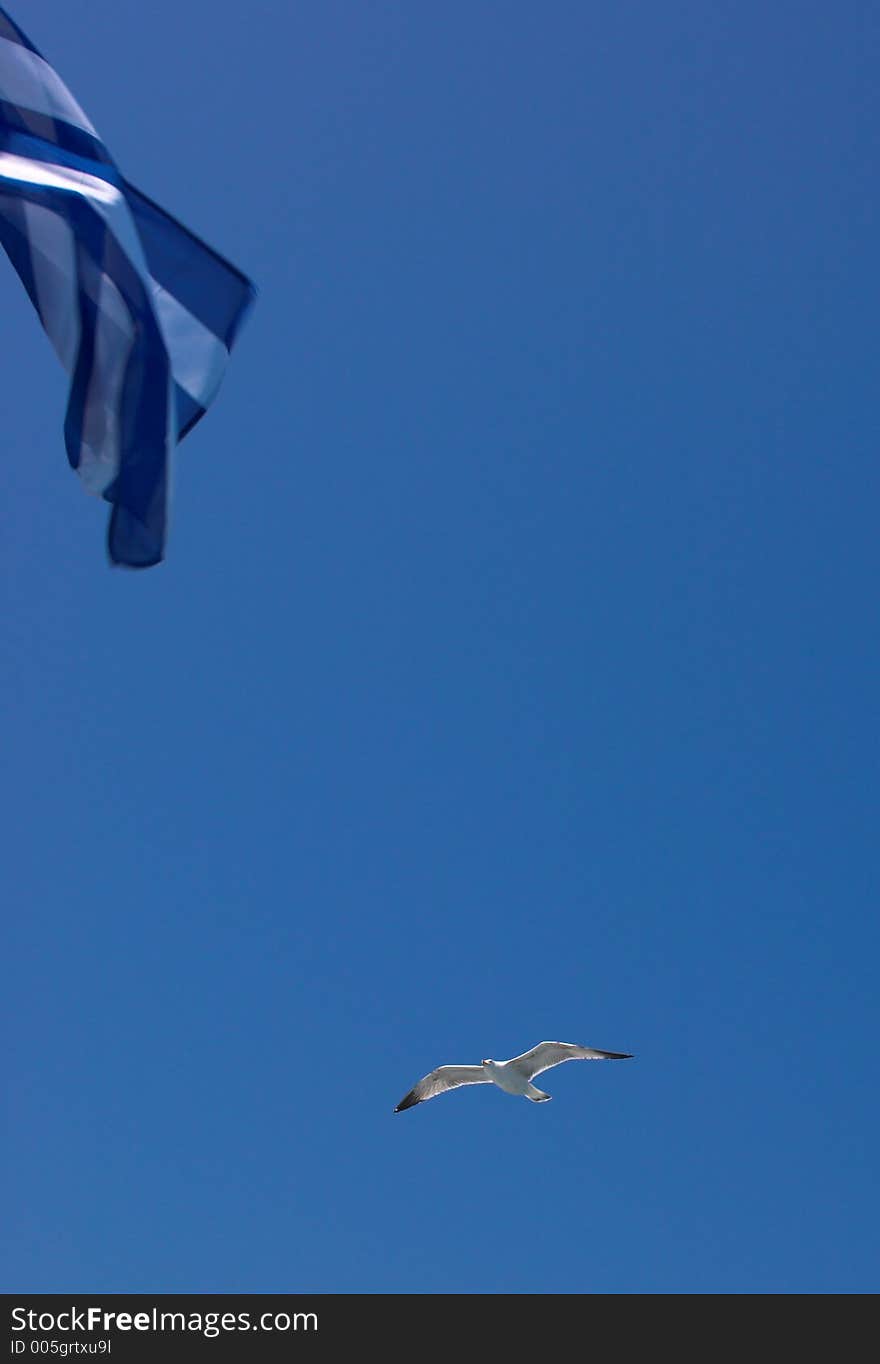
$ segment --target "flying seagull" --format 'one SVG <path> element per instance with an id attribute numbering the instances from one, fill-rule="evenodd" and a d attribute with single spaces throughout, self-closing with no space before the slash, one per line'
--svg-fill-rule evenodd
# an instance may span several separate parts
<path id="1" fill-rule="evenodd" d="M 526 1097 L 534 1102 L 548 1101 L 552 1096 L 536 1088 L 530 1083 L 535 1076 L 566 1061 L 604 1059 L 631 1059 L 632 1054 L 610 1052 L 557 1041 L 544 1041 L 521 1055 L 506 1061 L 484 1060 L 478 1065 L 444 1065 L 437 1068 L 423 1078 L 407 1093 L 393 1111 L 400 1112 L 457 1087 L 478 1084 L 493 1083 L 507 1093 Z"/>

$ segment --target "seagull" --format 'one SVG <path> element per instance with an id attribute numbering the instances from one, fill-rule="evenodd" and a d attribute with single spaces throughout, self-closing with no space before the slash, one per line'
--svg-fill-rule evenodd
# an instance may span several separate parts
<path id="1" fill-rule="evenodd" d="M 442 1065 L 425 1076 L 407 1093 L 393 1111 L 400 1112 L 457 1087 L 492 1082 L 508 1094 L 523 1096 L 537 1103 L 549 1100 L 552 1096 L 531 1085 L 533 1077 L 564 1062 L 574 1060 L 617 1059 L 632 1059 L 632 1054 L 610 1052 L 557 1041 L 544 1041 L 521 1055 L 506 1061 L 484 1060 L 478 1065 Z"/>

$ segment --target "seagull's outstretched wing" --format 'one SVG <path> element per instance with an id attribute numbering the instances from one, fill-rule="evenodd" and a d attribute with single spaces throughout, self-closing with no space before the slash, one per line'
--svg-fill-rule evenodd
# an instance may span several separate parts
<path id="1" fill-rule="evenodd" d="M 535 1076 L 565 1061 L 595 1059 L 631 1059 L 632 1054 L 610 1052 L 566 1043 L 551 1041 L 544 1041 L 525 1053 L 511 1060 L 508 1064 L 514 1067 L 529 1080 Z"/>
<path id="2" fill-rule="evenodd" d="M 492 1082 L 481 1065 L 458 1066 L 454 1065 L 444 1065 L 435 1069 L 418 1082 L 405 1096 L 396 1107 L 394 1111 L 399 1112 L 457 1087 Z"/>

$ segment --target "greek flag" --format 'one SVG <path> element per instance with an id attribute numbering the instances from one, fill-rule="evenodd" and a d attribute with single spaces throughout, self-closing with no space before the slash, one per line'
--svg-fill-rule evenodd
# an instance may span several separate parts
<path id="1" fill-rule="evenodd" d="M 0 238 L 71 381 L 64 430 L 68 459 L 87 489 L 112 504 L 107 546 L 112 562 L 140 568 L 160 562 L 165 550 L 174 445 L 201 419 L 218 389 L 235 336 L 255 293 L 250 281 L 122 177 L 101 139 L 56 72 L 0 7 Z"/>

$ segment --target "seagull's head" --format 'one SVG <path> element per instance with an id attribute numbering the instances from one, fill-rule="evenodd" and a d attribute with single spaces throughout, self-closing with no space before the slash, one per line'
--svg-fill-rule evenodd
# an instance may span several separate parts
<path id="1" fill-rule="evenodd" d="M 491 1068 L 495 1063 L 491 1058 L 486 1058 L 481 1061 L 481 1065 Z"/>

